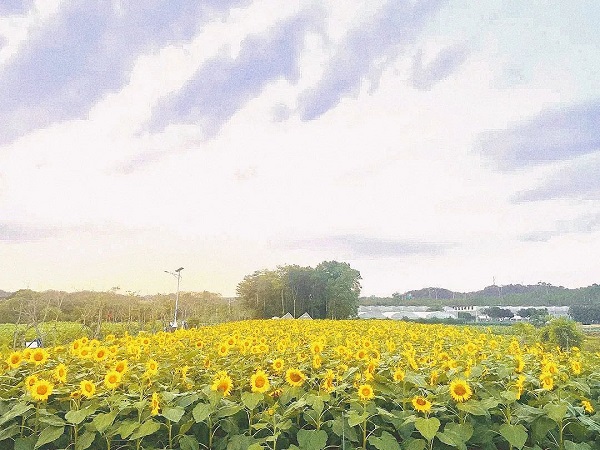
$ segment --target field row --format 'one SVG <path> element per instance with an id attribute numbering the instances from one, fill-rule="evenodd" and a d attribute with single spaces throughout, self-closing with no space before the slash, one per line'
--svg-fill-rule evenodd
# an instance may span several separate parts
<path id="1" fill-rule="evenodd" d="M 567 351 L 496 334 L 487 329 L 386 321 L 247 321 L 166 333 L 108 336 L 101 341 L 81 337 L 64 346 L 3 353 L 0 380 L 0 448 L 89 448 L 123 448 L 242 449 L 251 448 L 296 449 L 352 448 L 421 450 L 427 449 L 591 449 L 600 446 L 600 421 L 595 411 L 600 391 L 599 355 L 574 348 Z"/>

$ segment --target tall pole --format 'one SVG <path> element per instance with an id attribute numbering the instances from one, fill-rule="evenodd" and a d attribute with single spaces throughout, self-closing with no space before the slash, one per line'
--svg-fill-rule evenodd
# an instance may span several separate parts
<path id="1" fill-rule="evenodd" d="M 178 327 L 177 323 L 178 303 L 180 284 L 181 273 L 179 270 L 177 273 L 177 284 L 176 299 L 175 303 L 174 320 L 173 325 L 176 329 Z"/>
<path id="2" fill-rule="evenodd" d="M 171 324 L 173 328 L 177 328 L 178 326 L 177 320 L 178 306 L 178 302 L 180 286 L 181 272 L 183 269 L 183 267 L 179 268 L 173 272 L 167 271 L 164 272 L 172 275 L 177 278 L 177 287 L 175 304 L 174 317 L 173 323 Z"/>

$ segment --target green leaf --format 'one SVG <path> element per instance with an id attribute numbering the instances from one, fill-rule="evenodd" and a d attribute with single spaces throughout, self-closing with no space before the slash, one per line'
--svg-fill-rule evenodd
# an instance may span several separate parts
<path id="1" fill-rule="evenodd" d="M 180 421 L 185 412 L 184 408 L 178 406 L 174 407 L 169 407 L 165 406 L 161 412 L 161 416 L 164 417 L 170 421 L 176 423 Z"/>
<path id="2" fill-rule="evenodd" d="M 195 423 L 196 422 L 192 419 L 193 420 L 188 420 L 182 424 L 180 425 L 179 434 L 186 434 L 191 428 Z"/>
<path id="3" fill-rule="evenodd" d="M 591 448 L 589 444 L 584 442 L 579 443 L 575 443 L 571 441 L 567 440 L 564 441 L 564 446 L 565 450 L 591 450 Z"/>
<path id="4" fill-rule="evenodd" d="M 63 426 L 66 424 L 64 420 L 59 417 L 55 415 L 47 415 L 39 418 L 39 422 L 42 423 L 57 427 Z"/>
<path id="5" fill-rule="evenodd" d="M 230 405 L 219 408 L 217 412 L 217 417 L 220 418 L 232 416 L 238 412 L 243 409 L 243 406 L 235 404 L 231 405 Z"/>
<path id="6" fill-rule="evenodd" d="M 119 434 L 123 439 L 129 438 L 127 437 L 131 435 L 138 427 L 139 423 L 135 421 L 127 420 L 128 421 L 123 421 L 118 428 L 115 434 Z"/>
<path id="7" fill-rule="evenodd" d="M 541 443 L 545 438 L 548 432 L 557 427 L 557 423 L 545 416 L 541 416 L 536 419 L 532 422 L 530 427 L 531 431 L 531 435 L 534 442 Z"/>
<path id="8" fill-rule="evenodd" d="M 417 418 L 415 421 L 415 426 L 422 436 L 428 441 L 432 441 L 440 427 L 440 421 L 436 418 Z"/>
<path id="9" fill-rule="evenodd" d="M 197 440 L 193 437 L 188 435 L 185 435 L 180 437 L 179 441 L 180 449 L 183 450 L 199 450 L 199 444 Z"/>
<path id="10" fill-rule="evenodd" d="M 586 416 L 579 416 L 578 418 L 582 425 L 583 425 L 589 429 L 598 432 L 600 432 L 600 424 L 590 417 Z M 592 417 L 596 417 L 598 416 L 594 416 Z"/>
<path id="11" fill-rule="evenodd" d="M 210 415 L 210 414 L 214 412 L 214 408 L 211 404 L 207 403 L 198 403 L 193 410 L 192 414 L 196 423 L 204 422 Z"/>
<path id="12" fill-rule="evenodd" d="M 406 441 L 405 450 L 424 450 L 426 447 L 427 443 L 425 440 L 421 439 L 411 439 Z"/>
<path id="13" fill-rule="evenodd" d="M 348 420 L 348 424 L 352 427 L 353 427 L 364 422 L 368 417 L 368 413 L 366 412 L 360 414 L 356 411 L 352 410 L 348 412 L 347 416 Z"/>
<path id="14" fill-rule="evenodd" d="M 256 439 L 250 436 L 242 435 L 233 435 L 229 440 L 227 446 L 227 450 L 247 450 L 250 446 L 256 442 Z"/>
<path id="15" fill-rule="evenodd" d="M 500 393 L 500 396 L 508 403 L 513 403 L 517 400 L 517 396 L 515 392 L 511 391 L 504 391 Z"/>
<path id="16" fill-rule="evenodd" d="M 297 434 L 297 439 L 301 449 L 304 450 L 323 450 L 327 443 L 327 433 L 323 430 L 310 430 L 300 429 Z"/>
<path id="17" fill-rule="evenodd" d="M 460 410 L 476 416 L 489 416 L 488 408 L 487 408 L 479 402 L 474 400 L 470 400 L 464 403 L 458 403 L 456 407 Z M 496 405 L 497 407 L 497 402 Z"/>
<path id="18" fill-rule="evenodd" d="M 77 425 L 84 421 L 87 417 L 95 411 L 93 409 L 86 408 L 78 410 L 70 410 L 65 414 L 65 418 L 68 423 Z"/>
<path id="19" fill-rule="evenodd" d="M 319 396 L 315 396 L 315 397 L 312 404 L 313 409 L 316 411 L 319 416 L 321 415 L 324 409 L 324 403 L 321 397 Z"/>
<path id="20" fill-rule="evenodd" d="M 460 450 L 466 450 L 466 446 L 465 443 L 470 439 L 473 434 L 473 427 L 469 423 L 459 424 L 450 422 L 444 427 L 444 431 L 436 435 L 441 442 L 451 446 L 456 447 Z"/>
<path id="21" fill-rule="evenodd" d="M 247 392 L 243 392 L 241 396 L 242 403 L 247 409 L 251 410 L 255 409 L 258 404 L 264 399 L 264 395 L 260 393 Z"/>
<path id="22" fill-rule="evenodd" d="M 49 426 L 44 428 L 40 434 L 38 438 L 34 448 L 38 448 L 45 444 L 52 442 L 58 439 L 64 432 L 64 426 Z"/>
<path id="23" fill-rule="evenodd" d="M 500 434 L 508 441 L 511 446 L 521 449 L 524 445 L 526 441 L 528 436 L 526 428 L 520 424 L 516 425 L 506 424 L 501 425 L 499 429 Z"/>
<path id="24" fill-rule="evenodd" d="M 36 439 L 37 438 L 35 435 L 31 435 L 31 436 L 20 438 L 15 439 L 15 441 L 14 450 L 33 450 L 35 445 Z"/>
<path id="25" fill-rule="evenodd" d="M 396 439 L 387 431 L 383 431 L 380 437 L 371 436 L 368 440 L 369 443 L 379 450 L 401 450 L 400 446 Z"/>
<path id="26" fill-rule="evenodd" d="M 86 431 L 82 435 L 78 436 L 77 441 L 75 446 L 75 450 L 84 450 L 90 447 L 95 439 L 96 435 L 95 433 Z"/>
<path id="27" fill-rule="evenodd" d="M 133 440 L 148 436 L 154 433 L 160 429 L 160 424 L 152 420 L 148 420 L 140 425 L 140 426 L 128 439 Z"/>
<path id="28" fill-rule="evenodd" d="M 565 403 L 555 404 L 547 403 L 543 408 L 546 412 L 549 418 L 553 420 L 558 423 L 563 419 L 564 419 L 568 408 Z"/>
<path id="29" fill-rule="evenodd" d="M 358 442 L 358 436 L 355 429 L 350 426 L 344 421 L 342 417 L 338 417 L 332 421 L 332 430 L 336 435 L 340 437 L 344 436 L 346 440 L 348 440 L 351 442 Z"/>
<path id="30" fill-rule="evenodd" d="M 0 426 L 9 421 L 17 417 L 21 416 L 28 411 L 34 407 L 30 404 L 20 402 L 15 404 L 11 410 L 5 414 L 0 418 Z"/>
<path id="31" fill-rule="evenodd" d="M 102 433 L 110 426 L 111 426 L 115 419 L 118 413 L 117 411 L 111 411 L 113 412 L 98 414 L 92 421 L 92 425 L 95 430 Z"/>
<path id="32" fill-rule="evenodd" d="M 16 424 L 13 424 L 5 428 L 0 428 L 0 441 L 10 438 L 19 433 L 20 429 L 20 425 Z"/>
<path id="33" fill-rule="evenodd" d="M 255 444 L 250 445 L 247 450 L 263 450 L 263 446 L 258 443 L 253 443 Z"/>

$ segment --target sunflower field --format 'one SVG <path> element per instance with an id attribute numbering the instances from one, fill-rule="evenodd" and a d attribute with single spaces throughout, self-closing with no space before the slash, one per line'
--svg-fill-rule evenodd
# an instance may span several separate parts
<path id="1" fill-rule="evenodd" d="M 312 321 L 274 320 L 237 322 L 170 333 L 107 336 L 102 341 L 83 337 L 63 346 L 2 353 L 0 365 L 0 449 L 180 449 L 184 450 L 335 449 L 422 450 L 430 449 L 489 450 L 529 449 L 588 450 L 600 448 L 600 417 L 595 412 L 600 394 L 600 355 L 573 348 L 565 351 L 476 328 L 418 324 L 395 321 Z"/>

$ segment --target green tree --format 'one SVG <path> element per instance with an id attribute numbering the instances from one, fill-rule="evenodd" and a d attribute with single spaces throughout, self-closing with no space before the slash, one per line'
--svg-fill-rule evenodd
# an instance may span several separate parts
<path id="1" fill-rule="evenodd" d="M 348 263 L 342 263 L 335 261 L 328 261 L 320 263 L 316 268 L 318 275 L 324 286 L 325 296 L 325 317 L 333 319 L 339 319 L 356 317 L 358 313 L 359 298 L 361 287 L 360 283 L 361 277 L 360 273 L 357 269 L 352 269 Z"/>
<path id="2" fill-rule="evenodd" d="M 577 327 L 577 323 L 565 317 L 559 317 L 551 320 L 541 331 L 541 339 L 544 341 L 558 346 L 562 349 L 568 349 L 574 346 L 581 347 L 585 337 L 584 333 Z"/>

